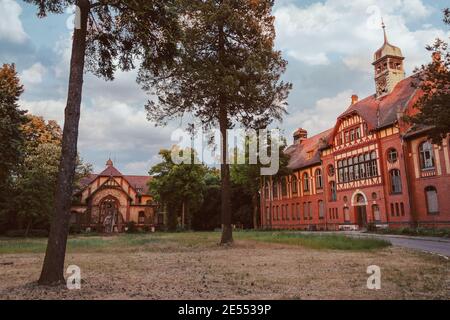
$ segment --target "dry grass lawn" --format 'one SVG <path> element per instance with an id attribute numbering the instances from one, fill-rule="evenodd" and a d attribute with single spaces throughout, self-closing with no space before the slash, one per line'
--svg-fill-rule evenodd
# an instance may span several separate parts
<path id="1" fill-rule="evenodd" d="M 77 237 L 70 240 L 66 263 L 78 265 L 82 270 L 82 289 L 70 291 L 64 288 L 39 287 L 35 284 L 42 265 L 45 240 L 22 240 L 0 239 L 0 299 L 445 299 L 450 300 L 450 262 L 441 257 L 395 247 L 388 247 L 369 250 L 337 250 L 312 248 L 299 243 L 270 242 L 266 233 L 243 233 L 235 233 L 235 244 L 231 247 L 221 247 L 216 244 L 219 238 L 219 233 L 185 233 L 173 234 L 163 233 L 140 235 L 123 235 L 108 237 Z M 366 270 L 369 265 L 381 266 L 382 285 L 381 290 L 369 290 L 366 286 L 367 277 Z"/>

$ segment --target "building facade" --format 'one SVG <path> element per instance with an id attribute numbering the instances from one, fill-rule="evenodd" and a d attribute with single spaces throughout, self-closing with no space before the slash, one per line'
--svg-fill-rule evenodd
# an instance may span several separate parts
<path id="1" fill-rule="evenodd" d="M 289 168 L 293 171 L 288 177 L 268 177 L 263 181 L 261 196 L 261 224 L 263 228 L 314 230 L 359 230 L 371 225 L 382 227 L 422 226 L 427 227 L 450 227 L 450 140 L 449 136 L 439 145 L 433 145 L 427 138 L 427 128 L 414 128 L 403 122 L 403 116 L 417 112 L 413 106 L 422 93 L 414 85 L 415 77 L 405 78 L 403 62 L 404 58 L 400 49 L 390 44 L 384 30 L 384 45 L 374 54 L 375 94 L 360 100 L 355 94 L 351 98 L 351 104 L 337 119 L 334 127 L 310 138 L 304 129 L 298 129 L 294 134 L 294 143 L 284 151 L 290 156 Z"/>
<path id="2" fill-rule="evenodd" d="M 115 232 L 121 232 L 125 231 L 130 222 L 134 222 L 137 228 L 145 230 L 150 230 L 157 227 L 162 227 L 164 218 L 163 215 L 158 213 L 158 207 L 148 190 L 148 183 L 152 177 L 148 176 L 138 176 L 124 175 L 114 167 L 113 162 L 109 159 L 106 164 L 106 169 L 102 172 L 98 174 L 92 174 L 81 181 L 81 186 L 80 191 L 76 193 L 71 210 L 71 226 L 83 230 L 89 229 L 93 231 L 110 233 Z"/>

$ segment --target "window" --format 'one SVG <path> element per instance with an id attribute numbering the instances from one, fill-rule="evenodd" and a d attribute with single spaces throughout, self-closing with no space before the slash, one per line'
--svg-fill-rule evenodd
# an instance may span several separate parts
<path id="1" fill-rule="evenodd" d="M 316 187 L 317 189 L 321 189 L 323 188 L 322 173 L 320 169 L 317 169 L 315 172 L 316 183 Z"/>
<path id="2" fill-rule="evenodd" d="M 399 203 L 395 203 L 396 216 L 398 216 L 396 217 L 400 216 Z"/>
<path id="3" fill-rule="evenodd" d="M 344 141 L 345 143 L 349 142 L 349 131 L 346 131 L 344 134 Z"/>
<path id="4" fill-rule="evenodd" d="M 301 214 L 300 209 L 301 211 L 300 207 L 300 203 L 298 203 L 297 202 L 296 207 L 297 220 L 300 220 L 301 218 Z"/>
<path id="5" fill-rule="evenodd" d="M 337 201 L 337 196 L 336 183 L 333 181 L 331 181 L 330 184 L 330 201 Z"/>
<path id="6" fill-rule="evenodd" d="M 324 217 L 324 202 L 321 200 L 318 201 L 319 213 L 319 219 L 323 219 Z"/>
<path id="7" fill-rule="evenodd" d="M 361 131 L 360 127 L 359 127 L 355 129 L 355 138 L 357 139 L 361 138 Z"/>
<path id="8" fill-rule="evenodd" d="M 431 186 L 430 186 L 426 188 L 425 189 L 427 208 L 428 214 L 434 214 L 439 213 L 438 199 L 437 195 L 437 191 L 435 187 Z"/>
<path id="9" fill-rule="evenodd" d="M 287 178 L 285 177 L 283 177 L 281 181 L 281 192 L 283 197 L 286 196 L 287 196 Z"/>
<path id="10" fill-rule="evenodd" d="M 144 211 L 140 211 L 138 215 L 138 223 L 140 224 L 144 224 L 145 222 L 145 215 Z"/>
<path id="11" fill-rule="evenodd" d="M 291 178 L 291 186 L 292 192 L 293 194 L 297 194 L 298 192 L 298 183 L 297 179 L 295 175 L 292 175 Z"/>
<path id="12" fill-rule="evenodd" d="M 333 177 L 335 173 L 335 169 L 333 165 L 330 164 L 328 167 L 328 175 L 331 177 Z"/>
<path id="13" fill-rule="evenodd" d="M 278 198 L 278 183 L 277 179 L 274 179 L 272 183 L 273 183 L 272 187 L 272 191 L 273 197 L 274 199 Z"/>
<path id="14" fill-rule="evenodd" d="M 401 201 L 400 206 L 401 216 L 405 216 L 405 214 L 404 203 L 402 202 Z"/>
<path id="15" fill-rule="evenodd" d="M 338 161 L 338 180 L 340 183 L 378 176 L 377 154 L 375 150 L 370 153 L 361 154 L 359 157 L 353 157 L 346 159 Z"/>
<path id="16" fill-rule="evenodd" d="M 309 191 L 309 177 L 307 173 L 304 173 L 303 176 L 303 189 L 305 192 Z"/>
<path id="17" fill-rule="evenodd" d="M 394 194 L 403 192 L 402 191 L 402 185 L 401 181 L 400 170 L 396 169 L 394 169 L 389 172 L 390 177 L 391 189 L 391 193 L 395 193 Z"/>
<path id="18" fill-rule="evenodd" d="M 295 205 L 293 202 L 291 205 L 291 212 L 292 220 L 296 220 L 296 216 Z"/>
<path id="19" fill-rule="evenodd" d="M 344 209 L 344 218 L 345 222 L 349 222 L 350 220 L 350 214 L 349 209 L 350 208 L 346 207 Z"/>
<path id="20" fill-rule="evenodd" d="M 372 200 L 376 200 L 378 197 L 376 192 L 373 192 L 371 196 L 372 196 Z"/>
<path id="21" fill-rule="evenodd" d="M 395 163 L 398 159 L 398 154 L 396 149 L 392 148 L 388 150 L 387 157 L 389 162 L 391 163 Z"/>
<path id="22" fill-rule="evenodd" d="M 270 187 L 269 182 L 266 182 L 265 184 L 264 191 L 264 195 L 265 199 L 269 199 L 270 197 Z"/>
<path id="23" fill-rule="evenodd" d="M 313 210 L 312 203 L 310 202 L 308 202 L 309 215 L 309 219 L 312 220 L 313 216 Z"/>
<path id="24" fill-rule="evenodd" d="M 379 206 L 375 204 L 376 205 L 372 205 L 372 207 L 373 217 L 374 221 L 379 222 L 380 220 L 380 210 Z"/>
<path id="25" fill-rule="evenodd" d="M 419 147 L 419 152 L 421 169 L 433 169 L 434 167 L 434 157 L 433 148 L 432 144 L 428 141 L 421 143 Z"/>
<path id="26" fill-rule="evenodd" d="M 338 134 L 336 141 L 337 139 L 337 145 L 342 145 L 343 141 L 342 140 L 342 134 L 340 134 L 342 133 Z"/>
<path id="27" fill-rule="evenodd" d="M 308 206 L 306 202 L 304 202 L 303 205 L 303 214 L 304 220 L 307 220 L 308 218 Z"/>
<path id="28" fill-rule="evenodd" d="M 394 216 L 395 216 L 394 208 L 394 204 L 392 202 L 390 205 L 391 213 L 392 218 Z"/>
<path id="29" fill-rule="evenodd" d="M 350 131 L 350 141 L 354 141 L 355 139 L 355 134 L 353 129 L 351 130 Z"/>

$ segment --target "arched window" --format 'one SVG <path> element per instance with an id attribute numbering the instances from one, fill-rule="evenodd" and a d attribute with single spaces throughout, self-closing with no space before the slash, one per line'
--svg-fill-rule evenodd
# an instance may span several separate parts
<path id="1" fill-rule="evenodd" d="M 272 191 L 273 197 L 274 199 L 278 198 L 278 181 L 277 179 L 273 179 Z"/>
<path id="2" fill-rule="evenodd" d="M 392 148 L 390 148 L 387 153 L 387 157 L 389 162 L 391 163 L 395 163 L 398 159 L 398 154 L 396 149 Z"/>
<path id="3" fill-rule="evenodd" d="M 432 186 L 429 186 L 425 188 L 426 201 L 428 214 L 435 214 L 439 213 L 439 208 L 437 192 L 436 188 Z"/>
<path id="4" fill-rule="evenodd" d="M 309 175 L 306 173 L 304 173 L 303 176 L 303 191 L 307 192 L 308 190 L 309 192 Z"/>
<path id="5" fill-rule="evenodd" d="M 435 164 L 434 159 L 433 147 L 431 143 L 429 141 L 425 141 L 419 145 L 419 149 L 420 163 L 421 169 L 433 169 Z"/>
<path id="6" fill-rule="evenodd" d="M 268 181 L 265 184 L 264 191 L 264 195 L 265 199 L 269 199 L 270 197 L 270 185 Z"/>
<path id="7" fill-rule="evenodd" d="M 323 219 L 324 217 L 325 211 L 324 206 L 324 202 L 321 200 L 318 201 L 319 215 L 319 219 Z"/>
<path id="8" fill-rule="evenodd" d="M 401 181 L 400 170 L 396 169 L 394 169 L 389 172 L 390 178 L 391 189 L 391 193 L 401 193 L 402 191 L 402 185 Z"/>
<path id="9" fill-rule="evenodd" d="M 331 181 L 330 184 L 330 201 L 337 201 L 337 196 L 336 183 L 333 181 Z"/>
<path id="10" fill-rule="evenodd" d="M 138 223 L 140 224 L 144 224 L 145 222 L 145 213 L 144 211 L 140 211 L 138 215 Z"/>
<path id="11" fill-rule="evenodd" d="M 373 205 L 372 206 L 373 217 L 374 221 L 379 222 L 380 220 L 380 209 L 378 205 L 375 204 Z"/>
<path id="12" fill-rule="evenodd" d="M 287 177 L 283 177 L 281 180 L 281 188 L 282 196 L 287 196 Z"/>
<path id="13" fill-rule="evenodd" d="M 298 194 L 298 181 L 295 175 L 292 175 L 291 178 L 291 185 L 292 193 L 294 194 Z"/>
<path id="14" fill-rule="evenodd" d="M 315 172 L 316 183 L 316 187 L 317 189 L 321 189 L 323 188 L 323 184 L 322 175 L 321 169 L 317 169 Z"/>

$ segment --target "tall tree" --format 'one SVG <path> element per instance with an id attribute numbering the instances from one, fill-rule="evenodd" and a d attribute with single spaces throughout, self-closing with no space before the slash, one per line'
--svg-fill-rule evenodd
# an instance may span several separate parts
<path id="1" fill-rule="evenodd" d="M 228 146 L 227 131 L 237 123 L 245 127 L 264 128 L 274 119 L 280 120 L 285 112 L 287 96 L 291 88 L 291 84 L 280 81 L 280 77 L 285 70 L 287 63 L 281 56 L 280 52 L 274 50 L 275 31 L 274 26 L 274 18 L 271 13 L 274 1 L 268 0 L 204 0 L 198 1 L 180 0 L 183 12 L 182 27 L 182 37 L 179 56 L 173 70 L 155 78 L 151 74 L 141 73 L 140 79 L 145 88 L 158 96 L 158 101 L 152 101 L 147 104 L 148 119 L 161 123 L 176 117 L 180 117 L 187 113 L 193 115 L 200 125 L 208 129 L 218 125 L 221 133 L 221 190 L 222 234 L 221 243 L 225 244 L 233 242 L 232 234 L 230 202 L 230 172 L 227 157 Z M 155 91 L 150 90 L 155 87 Z"/>
<path id="2" fill-rule="evenodd" d="M 140 63 L 140 69 L 145 69 L 147 73 L 157 75 L 163 69 L 168 69 L 176 48 L 175 41 L 177 34 L 177 16 L 173 9 L 173 0 L 25 0 L 38 6 L 38 16 L 43 17 L 50 13 L 61 13 L 69 6 L 76 5 L 77 16 L 73 36 L 67 104 L 66 104 L 62 146 L 62 155 L 59 168 L 53 218 L 43 267 L 39 281 L 40 284 L 56 284 L 64 282 L 64 263 L 70 213 L 70 208 L 77 155 L 77 145 L 84 72 L 86 61 L 89 71 L 108 80 L 113 80 L 115 71 L 119 69 L 127 71 L 134 68 L 136 63 Z"/>
<path id="3" fill-rule="evenodd" d="M 12 173 L 17 170 L 22 154 L 21 150 L 23 146 L 23 136 L 21 131 L 21 127 L 26 120 L 24 115 L 26 111 L 19 110 L 18 100 L 23 91 L 23 86 L 21 85 L 14 65 L 4 64 L 0 69 L 0 211 L 6 208 L 2 208 L 10 194 L 8 191 Z"/>
<path id="4" fill-rule="evenodd" d="M 415 77 L 419 80 L 417 85 L 423 93 L 415 105 L 417 111 L 419 112 L 405 119 L 414 125 L 421 127 L 429 127 L 428 135 L 434 142 L 440 144 L 450 131 L 450 52 L 448 43 L 441 39 L 436 39 L 434 44 L 426 47 L 428 51 L 432 52 L 433 61 L 416 69 L 416 73 Z M 444 22 L 450 26 L 450 9 L 444 9 Z"/>
<path id="5" fill-rule="evenodd" d="M 168 207 L 169 219 L 169 225 L 170 229 L 174 229 L 177 216 L 177 211 L 181 209 L 181 221 L 184 228 L 190 229 L 192 221 L 192 214 L 201 204 L 203 200 L 203 191 L 205 187 L 205 176 L 207 172 L 207 168 L 203 165 L 191 163 L 193 164 L 175 164 L 172 160 L 170 150 L 161 150 L 159 153 L 163 161 L 153 166 L 149 172 L 153 177 L 149 184 L 150 189 L 156 200 Z M 190 150 L 183 150 L 190 153 Z"/>

